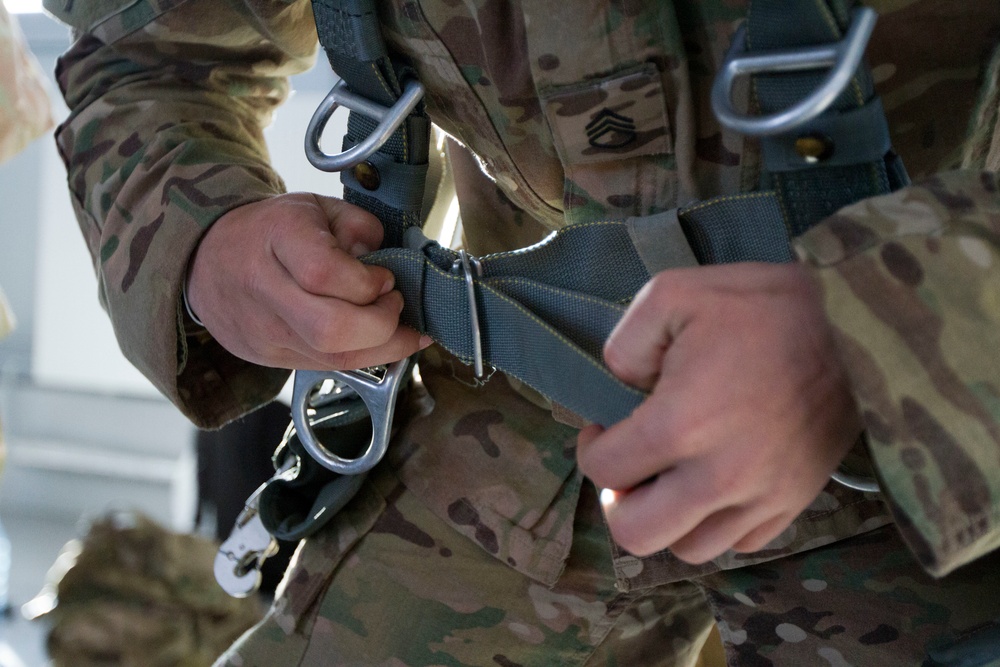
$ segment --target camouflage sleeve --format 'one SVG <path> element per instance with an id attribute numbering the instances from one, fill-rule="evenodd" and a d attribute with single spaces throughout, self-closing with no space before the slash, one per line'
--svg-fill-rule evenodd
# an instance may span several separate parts
<path id="1" fill-rule="evenodd" d="M 1000 354 L 1000 178 L 992 172 L 952 171 L 887 196 L 870 199 L 847 208 L 798 240 L 799 255 L 813 268 L 824 288 L 826 310 L 834 329 L 866 424 L 870 454 L 900 531 L 927 570 L 938 577 L 1000 546 Z"/>
<path id="2" fill-rule="evenodd" d="M 100 301 L 109 314 L 124 355 L 198 426 L 217 427 L 271 398 L 279 391 L 288 372 L 256 366 L 233 357 L 185 316 L 179 299 L 188 260 L 204 231 L 227 210 L 283 192 L 283 183 L 271 168 L 262 132 L 274 109 L 287 95 L 287 76 L 310 67 L 315 55 L 317 39 L 309 0 L 138 0 L 46 0 L 46 8 L 74 28 L 75 43 L 57 64 L 57 76 L 71 115 L 57 130 L 57 144 L 66 166 L 72 201 L 98 276 Z"/>

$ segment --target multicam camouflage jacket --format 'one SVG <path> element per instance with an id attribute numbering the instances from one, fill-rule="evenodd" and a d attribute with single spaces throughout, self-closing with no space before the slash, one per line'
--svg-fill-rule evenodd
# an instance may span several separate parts
<path id="1" fill-rule="evenodd" d="M 881 16 L 867 54 L 892 127 L 892 140 L 918 184 L 844 209 L 797 240 L 796 249 L 824 287 L 825 303 L 868 428 L 868 452 L 886 492 L 881 498 L 832 486 L 766 551 L 749 555 L 727 554 L 709 566 L 688 567 L 666 554 L 643 560 L 615 554 L 622 587 L 641 586 L 781 556 L 884 525 L 894 519 L 924 567 L 939 576 L 1000 545 L 1000 360 L 1000 202 L 997 61 L 990 61 L 1000 34 L 1000 5 L 994 1 L 873 0 Z M 420 74 L 432 119 L 469 149 L 453 154 L 468 248 L 475 253 L 521 246 L 566 223 L 651 213 L 699 198 L 748 190 L 758 183 L 759 151 L 755 143 L 721 129 L 708 109 L 710 85 L 736 26 L 746 13 L 746 0 L 601 1 L 396 0 L 377 4 L 387 40 Z M 77 41 L 59 63 L 58 78 L 72 113 L 57 133 L 74 205 L 98 272 L 100 294 L 126 355 L 200 426 L 220 425 L 274 395 L 286 373 L 242 363 L 186 321 L 178 300 L 188 258 L 206 228 L 226 210 L 282 192 L 282 182 L 269 165 L 260 129 L 287 93 L 286 76 L 310 66 L 317 40 L 306 0 L 92 0 L 47 0 L 46 8 L 75 27 Z M 462 383 L 466 368 L 434 349 L 424 356 L 421 376 L 433 401 L 420 402 L 389 457 L 402 479 L 436 514 L 500 559 L 539 581 L 554 582 L 566 558 L 581 479 L 573 463 L 574 430 L 552 419 L 546 402 L 498 378 L 477 390 Z M 638 124 L 656 121 L 660 127 L 608 161 L 580 139 L 598 100 L 630 99 Z"/>

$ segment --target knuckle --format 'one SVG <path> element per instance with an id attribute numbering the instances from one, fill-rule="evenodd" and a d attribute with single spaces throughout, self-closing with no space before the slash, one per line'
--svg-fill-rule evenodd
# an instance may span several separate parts
<path id="1" fill-rule="evenodd" d="M 747 477 L 745 469 L 741 466 L 734 465 L 727 459 L 723 464 L 716 466 L 714 472 L 713 476 L 716 480 L 716 486 L 719 492 L 732 492 L 743 485 L 743 482 Z"/>
<path id="2" fill-rule="evenodd" d="M 331 282 L 333 276 L 333 272 L 329 263 L 315 260 L 305 260 L 298 268 L 298 280 L 300 285 L 306 290 L 313 293 L 321 293 L 325 291 Z"/>
<path id="3" fill-rule="evenodd" d="M 307 320 L 297 334 L 314 350 L 326 353 L 340 352 L 342 335 L 341 328 L 327 313 L 321 313 Z"/>
<path id="4" fill-rule="evenodd" d="M 698 453 L 699 445 L 702 441 L 705 425 L 704 420 L 696 410 L 686 405 L 679 405 L 674 409 L 664 413 L 661 417 L 661 429 L 658 438 L 669 443 L 675 455 L 681 458 L 690 458 Z"/>
<path id="5" fill-rule="evenodd" d="M 753 480 L 752 484 L 757 485 L 755 472 L 749 471 L 744 461 L 735 462 L 735 458 L 730 456 L 716 456 L 708 466 L 706 476 L 711 480 L 705 485 L 706 491 L 713 499 L 724 498 L 731 502 L 738 502 L 747 496 L 748 481 Z"/>
<path id="6" fill-rule="evenodd" d="M 645 461 L 667 463 L 683 458 L 691 448 L 685 439 L 687 435 L 674 429 L 666 412 L 661 407 L 649 405 L 641 407 L 634 416 L 636 420 L 634 433 L 630 444 L 634 449 L 634 458 Z"/>
<path id="7" fill-rule="evenodd" d="M 661 453 L 663 448 L 669 443 L 672 447 L 675 434 L 665 427 L 664 422 L 649 410 L 644 410 L 641 414 L 637 415 L 636 428 L 634 444 L 639 451 L 638 456 L 645 458 L 653 457 Z"/>
<path id="8" fill-rule="evenodd" d="M 652 277 L 648 284 L 648 292 L 651 293 L 661 294 L 666 291 L 670 291 L 677 282 L 675 272 L 661 271 Z"/>
<path id="9" fill-rule="evenodd" d="M 240 289 L 254 300 L 259 300 L 266 296 L 270 282 L 265 277 L 269 273 L 263 269 L 263 262 L 256 262 L 249 271 L 244 272 L 238 277 Z"/>
<path id="10" fill-rule="evenodd" d="M 266 233 L 268 241 L 272 247 L 279 248 L 294 240 L 301 231 L 302 227 L 302 222 L 298 217 L 288 217 L 288 206 L 275 205 L 267 214 Z"/>
<path id="11" fill-rule="evenodd" d="M 648 298 L 658 304 L 671 302 L 681 297 L 683 293 L 685 282 L 684 278 L 686 274 L 682 271 L 673 271 L 669 270 L 658 273 L 652 278 L 644 289 L 647 289 Z"/>

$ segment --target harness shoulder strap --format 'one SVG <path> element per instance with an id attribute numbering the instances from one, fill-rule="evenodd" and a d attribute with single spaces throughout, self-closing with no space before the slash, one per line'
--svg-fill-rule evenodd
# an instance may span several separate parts
<path id="1" fill-rule="evenodd" d="M 349 94 L 337 99 L 353 100 L 361 104 L 351 109 L 348 121 L 348 130 L 343 140 L 343 151 L 348 151 L 380 131 L 380 122 L 385 111 L 395 109 L 404 98 L 406 86 L 415 77 L 406 65 L 390 56 L 383 41 L 375 0 L 313 0 L 313 9 L 320 42 L 334 71 L 341 79 Z M 341 171 L 345 200 L 368 210 L 381 220 L 385 228 L 383 247 L 398 247 L 407 228 L 420 225 L 430 139 L 430 123 L 421 101 L 416 103 L 387 138 L 381 138 L 379 148 L 364 160 Z"/>

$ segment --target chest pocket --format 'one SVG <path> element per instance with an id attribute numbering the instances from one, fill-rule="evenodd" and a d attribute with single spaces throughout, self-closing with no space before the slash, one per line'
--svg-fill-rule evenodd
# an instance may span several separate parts
<path id="1" fill-rule="evenodd" d="M 675 127 L 693 128 L 691 93 L 683 44 L 672 2 L 628 3 L 627 12 L 612 3 L 591 0 L 570 3 L 551 1 L 493 3 L 474 0 L 463 3 L 384 3 L 386 38 L 412 61 L 428 91 L 428 102 L 433 120 L 472 149 L 507 198 L 551 229 L 578 222 L 643 215 L 671 208 L 689 188 L 677 177 L 677 157 L 689 164 L 693 156 L 694 132 L 679 140 Z"/>
<path id="2" fill-rule="evenodd" d="M 671 2 L 630 3 L 628 8 L 605 2 L 525 4 L 530 69 L 564 173 L 564 212 L 567 223 L 648 215 L 675 207 L 684 188 L 679 187 L 677 148 L 683 156 L 688 145 L 677 145 L 676 126 L 691 128 L 691 88 L 681 32 Z"/>

